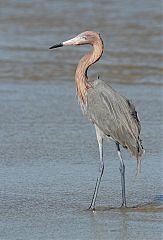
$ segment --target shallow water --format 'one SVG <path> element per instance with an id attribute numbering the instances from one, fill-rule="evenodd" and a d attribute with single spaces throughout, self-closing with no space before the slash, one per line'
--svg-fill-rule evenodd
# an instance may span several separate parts
<path id="1" fill-rule="evenodd" d="M 142 172 L 139 177 L 135 177 L 136 163 L 124 150 L 123 153 L 126 165 L 127 193 L 128 209 L 120 209 L 121 197 L 119 163 L 113 143 L 105 143 L 105 173 L 101 184 L 95 213 L 86 210 L 91 201 L 98 168 L 98 149 L 93 128 L 82 115 L 74 95 L 75 95 L 74 82 L 45 81 L 31 82 L 1 82 L 0 99 L 1 125 L 1 143 L 0 180 L 1 184 L 0 205 L 0 239 L 120 239 L 161 239 L 162 225 L 161 221 L 162 209 L 162 190 L 161 161 L 162 157 L 160 137 L 155 138 L 160 135 L 161 113 L 160 115 L 161 100 L 156 101 L 160 92 L 159 86 L 150 86 L 149 90 L 145 85 L 123 85 L 117 84 L 112 86 L 135 99 L 139 96 L 135 103 L 141 114 L 143 128 L 142 135 L 146 149 L 146 154 L 142 166 Z M 151 98 L 150 113 L 148 100 L 149 94 Z"/>
<path id="2" fill-rule="evenodd" d="M 162 104 L 161 49 L 161 3 L 155 0 L 127 1 L 97 1 L 77 3 L 73 0 L 63 1 L 34 1 L 2 0 L 0 4 L 0 67 L 1 74 L 0 79 L 0 209 L 0 239 L 5 240 L 21 239 L 25 240 L 50 239 L 82 240 L 129 239 L 162 239 L 162 220 L 163 200 L 162 177 Z M 142 137 L 146 153 L 142 163 L 142 173 L 136 178 L 136 162 L 126 151 L 122 149 L 126 167 L 126 193 L 128 209 L 120 209 L 121 200 L 121 193 L 119 163 L 114 144 L 110 142 L 105 142 L 104 150 L 105 170 L 96 205 L 96 212 L 86 210 L 90 203 L 98 169 L 98 148 L 93 127 L 83 116 L 75 96 L 74 73 L 76 64 L 81 56 L 88 51 L 88 47 L 66 48 L 49 51 L 48 47 L 56 43 L 70 38 L 86 29 L 92 29 L 101 32 L 105 45 L 105 51 L 103 57 L 98 64 L 89 71 L 90 78 L 96 78 L 99 72 L 100 78 L 110 82 L 113 87 L 135 102 L 142 124 Z"/>

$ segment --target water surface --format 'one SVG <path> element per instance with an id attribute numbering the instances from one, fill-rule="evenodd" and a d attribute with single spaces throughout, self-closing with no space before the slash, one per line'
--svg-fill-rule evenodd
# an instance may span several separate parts
<path id="1" fill-rule="evenodd" d="M 139 239 L 162 239 L 162 212 L 163 208 L 162 169 L 162 93 L 161 38 L 161 2 L 156 0 L 120 1 L 87 1 L 77 2 L 73 0 L 61 1 L 35 1 L 1 0 L 0 7 L 0 102 L 0 228 L 0 240 L 32 240 L 43 239 L 72 240 Z M 87 29 L 95 30 L 101 32 L 105 45 L 105 51 L 101 60 L 89 72 L 91 79 L 97 78 L 97 74 L 120 92 L 135 102 L 142 124 L 142 131 L 141 135 L 146 152 L 142 165 L 142 173 L 136 178 L 136 162 L 126 151 L 122 150 L 126 166 L 126 193 L 128 209 L 120 209 L 121 200 L 121 193 L 119 163 L 114 144 L 110 142 L 105 142 L 104 150 L 105 170 L 96 204 L 97 208 L 95 212 L 87 210 L 92 197 L 98 169 L 98 148 L 93 127 L 83 116 L 77 101 L 74 82 L 74 71 L 79 58 L 88 51 L 89 47 L 66 48 L 49 51 L 48 46 L 66 40 Z"/>

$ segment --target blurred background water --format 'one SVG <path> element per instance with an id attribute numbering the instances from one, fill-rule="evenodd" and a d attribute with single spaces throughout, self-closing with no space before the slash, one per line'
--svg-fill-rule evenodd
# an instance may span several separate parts
<path id="1" fill-rule="evenodd" d="M 106 0 L 80 1 L 69 0 L 65 1 L 45 0 L 0 0 L 0 142 L 0 240 L 66 239 L 70 240 L 95 239 L 101 240 L 110 239 L 162 239 L 162 160 L 163 156 L 162 145 L 162 38 L 162 10 L 161 1 L 155 0 Z M 104 41 L 105 49 L 102 59 L 89 70 L 90 79 L 95 79 L 99 73 L 101 79 L 108 82 L 121 93 L 134 101 L 142 123 L 142 137 L 146 151 L 143 163 L 141 175 L 135 178 L 136 163 L 124 149 L 123 154 L 126 165 L 126 190 L 128 210 L 120 210 L 121 194 L 119 163 L 114 144 L 110 142 L 105 142 L 104 155 L 106 166 L 97 201 L 97 211 L 93 213 L 86 210 L 91 200 L 98 169 L 98 148 L 93 127 L 83 116 L 77 102 L 75 90 L 74 75 L 76 65 L 82 55 L 90 49 L 86 46 L 69 47 L 52 51 L 47 50 L 51 45 L 71 38 L 85 30 L 94 30 L 100 32 Z"/>

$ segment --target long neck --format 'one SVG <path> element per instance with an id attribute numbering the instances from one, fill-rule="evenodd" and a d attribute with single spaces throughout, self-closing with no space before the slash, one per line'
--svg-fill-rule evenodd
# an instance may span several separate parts
<path id="1" fill-rule="evenodd" d="M 103 43 L 101 39 L 99 38 L 93 45 L 91 52 L 90 52 L 81 58 L 77 67 L 75 76 L 77 91 L 78 96 L 81 104 L 84 104 L 85 102 L 85 97 L 88 89 L 91 88 L 91 83 L 88 82 L 87 72 L 89 67 L 97 61 L 99 60 L 103 52 Z"/>

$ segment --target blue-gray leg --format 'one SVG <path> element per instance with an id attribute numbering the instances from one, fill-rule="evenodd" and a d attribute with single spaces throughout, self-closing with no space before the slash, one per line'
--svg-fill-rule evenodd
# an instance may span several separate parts
<path id="1" fill-rule="evenodd" d="M 122 203 L 121 207 L 126 207 L 126 203 L 125 190 L 125 166 L 122 158 L 121 155 L 119 143 L 116 143 L 118 154 L 120 161 L 120 168 L 121 178 L 122 192 Z"/>
<path id="2" fill-rule="evenodd" d="M 97 179 L 94 192 L 91 203 L 89 209 L 93 209 L 94 211 L 95 207 L 95 204 L 96 200 L 99 187 L 101 180 L 104 170 L 103 154 L 103 139 L 100 135 L 100 133 L 98 129 L 96 128 L 97 139 L 99 147 L 100 159 L 99 174 L 97 178 Z"/>

